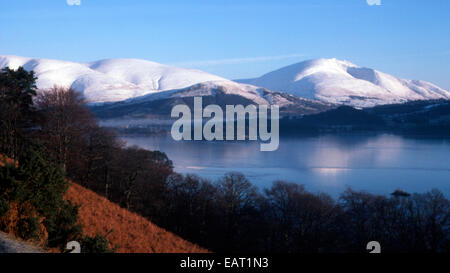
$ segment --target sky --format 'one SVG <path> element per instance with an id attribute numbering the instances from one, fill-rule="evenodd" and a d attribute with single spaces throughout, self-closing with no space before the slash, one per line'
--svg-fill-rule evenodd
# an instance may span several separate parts
<path id="1" fill-rule="evenodd" d="M 450 91 L 450 0 L 444 0 L 272 0 L 178 0 L 174 1 L 98 0 L 0 0 L 0 55 L 14 55 L 85 62 L 109 58 L 139 58 L 167 64 L 199 69 L 231 79 L 255 77 L 290 64 L 313 58 L 336 58 L 350 61 L 360 66 L 369 67 L 404 78 L 430 81 Z"/>

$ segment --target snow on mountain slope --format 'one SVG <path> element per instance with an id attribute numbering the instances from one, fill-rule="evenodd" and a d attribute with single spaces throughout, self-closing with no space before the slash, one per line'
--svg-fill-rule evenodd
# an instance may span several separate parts
<path id="1" fill-rule="evenodd" d="M 110 102 L 123 100 L 163 90 L 175 89 L 182 88 L 206 81 L 226 80 L 218 76 L 197 70 L 174 67 L 143 60 L 133 59 L 115 59 L 103 60 L 90 63 L 80 63 L 64 61 L 14 56 L 0 56 L 0 69 L 8 66 L 13 69 L 23 66 L 27 70 L 34 70 L 38 78 L 37 83 L 38 88 L 43 89 L 47 89 L 55 85 L 70 87 L 82 93 L 89 102 Z"/>
<path id="2" fill-rule="evenodd" d="M 169 66 L 149 61 L 136 59 L 108 59 L 87 64 L 92 69 L 114 78 L 134 84 L 142 88 L 153 90 L 165 90 L 182 88 L 202 82 L 217 80 L 225 80 L 224 78 L 197 70 Z"/>
<path id="3" fill-rule="evenodd" d="M 335 59 L 316 59 L 297 63 L 266 74 L 258 78 L 253 79 L 235 80 L 238 82 L 250 84 L 267 88 L 274 91 L 281 91 L 305 98 L 316 99 L 327 102 L 350 105 L 358 107 L 368 107 L 381 104 L 399 103 L 412 100 L 442 99 L 450 99 L 450 93 L 430 83 L 422 81 L 416 81 L 401 79 L 373 69 L 360 67 L 349 62 Z"/>
<path id="4" fill-rule="evenodd" d="M 205 82 L 193 85 L 186 88 L 163 91 L 129 99 L 120 103 L 137 103 L 170 99 L 193 97 L 200 97 L 232 96 L 239 97 L 247 100 L 259 105 L 277 105 L 281 108 L 293 105 L 299 102 L 312 103 L 320 104 L 320 106 L 329 104 L 298 97 L 284 93 L 277 92 L 273 92 L 267 89 L 247 84 L 241 84 L 227 80 L 220 81 L 213 81 Z"/>
<path id="5" fill-rule="evenodd" d="M 211 81 L 200 83 L 181 89 L 168 90 L 128 99 L 124 101 L 93 105 L 92 108 L 98 117 L 105 119 L 131 118 L 135 119 L 144 118 L 151 115 L 156 115 L 162 117 L 170 116 L 172 107 L 178 104 L 185 104 L 192 108 L 193 104 L 193 97 L 202 96 L 204 105 L 211 104 L 216 104 L 225 109 L 226 105 L 234 105 L 238 104 L 247 105 L 251 104 L 266 105 L 278 105 L 282 116 L 288 115 L 311 114 L 331 109 L 336 106 L 330 104 L 318 101 L 301 98 L 284 93 L 277 92 L 273 92 L 267 89 L 245 84 L 241 84 L 226 80 L 222 81 Z"/>
<path id="6" fill-rule="evenodd" d="M 178 98 L 200 96 L 214 96 L 220 93 L 227 95 L 237 95 L 252 101 L 257 104 L 266 105 L 270 104 L 268 100 L 264 98 L 265 92 L 269 92 L 268 90 L 258 87 L 246 84 L 241 84 L 226 80 L 214 81 L 205 82 L 193 85 L 186 88 L 172 90 L 160 92 L 126 100 L 125 103 L 130 102 L 132 103 L 144 101 L 150 101 L 173 98 Z"/>

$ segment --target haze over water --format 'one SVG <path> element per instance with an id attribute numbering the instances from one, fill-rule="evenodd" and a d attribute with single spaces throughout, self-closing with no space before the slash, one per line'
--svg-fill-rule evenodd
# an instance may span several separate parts
<path id="1" fill-rule="evenodd" d="M 174 163 L 175 171 L 182 173 L 191 173 L 214 180 L 219 178 L 228 172 L 235 171 L 243 173 L 254 184 L 261 188 L 269 187 L 274 180 L 281 180 L 304 184 L 307 190 L 327 193 L 336 197 L 348 187 L 379 194 L 388 194 L 397 189 L 421 193 L 436 188 L 442 191 L 446 196 L 450 196 L 450 163 L 447 158 L 450 153 L 450 140 L 412 139 L 391 135 L 365 136 L 344 136 L 326 135 L 328 136 L 281 138 L 278 151 L 261 153 L 258 142 L 226 141 L 209 142 L 205 141 L 175 141 L 169 136 L 153 136 L 123 137 L 128 145 L 135 145 L 152 150 L 164 151 Z"/>

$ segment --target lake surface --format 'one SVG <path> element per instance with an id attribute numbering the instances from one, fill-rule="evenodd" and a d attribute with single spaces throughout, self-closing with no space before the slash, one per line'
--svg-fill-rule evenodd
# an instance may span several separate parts
<path id="1" fill-rule="evenodd" d="M 328 136 L 281 138 L 278 150 L 273 152 L 261 152 L 259 143 L 251 141 L 242 142 L 219 141 L 215 142 L 199 141 L 174 141 L 170 136 L 122 137 L 130 145 L 136 145 L 147 149 L 164 151 L 173 162 L 178 173 L 193 173 L 214 180 L 231 171 L 241 172 L 253 183 L 261 188 L 269 187 L 274 180 L 283 180 L 306 185 L 306 189 L 315 192 L 325 192 L 336 197 L 348 187 L 380 194 L 388 194 L 399 188 L 409 192 L 424 192 L 436 188 L 442 191 L 446 196 L 450 196 L 450 140 L 411 139 L 392 135 L 364 136 L 344 136 L 326 135 Z"/>

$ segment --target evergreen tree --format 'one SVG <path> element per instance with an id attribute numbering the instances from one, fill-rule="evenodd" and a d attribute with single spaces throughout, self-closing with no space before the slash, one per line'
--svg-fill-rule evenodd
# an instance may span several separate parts
<path id="1" fill-rule="evenodd" d="M 48 160 L 48 154 L 44 148 L 38 144 L 32 143 L 20 154 L 19 161 L 19 166 L 11 165 L 6 165 L 0 169 L 0 199 L 5 200 L 8 204 L 15 203 L 18 207 L 18 225 L 15 231 L 15 234 L 25 239 L 36 238 L 40 238 L 39 234 L 44 232 L 42 224 L 48 234 L 47 242 L 50 247 L 64 246 L 68 241 L 79 238 L 80 232 L 80 227 L 76 224 L 78 213 L 78 208 L 69 202 L 64 200 L 64 195 L 68 187 L 68 183 L 65 179 L 64 174 L 61 168 L 56 166 L 52 161 Z M 7 213 L 8 207 L 6 207 L 5 211 L 3 214 Z"/>
<path id="2" fill-rule="evenodd" d="M 36 94 L 36 78 L 33 71 L 27 72 L 22 66 L 15 70 L 6 67 L 0 71 L 0 152 L 1 152 L 13 158 L 17 158 L 21 146 L 26 133 L 33 125 L 33 118 L 34 111 L 33 102 L 33 98 Z"/>

